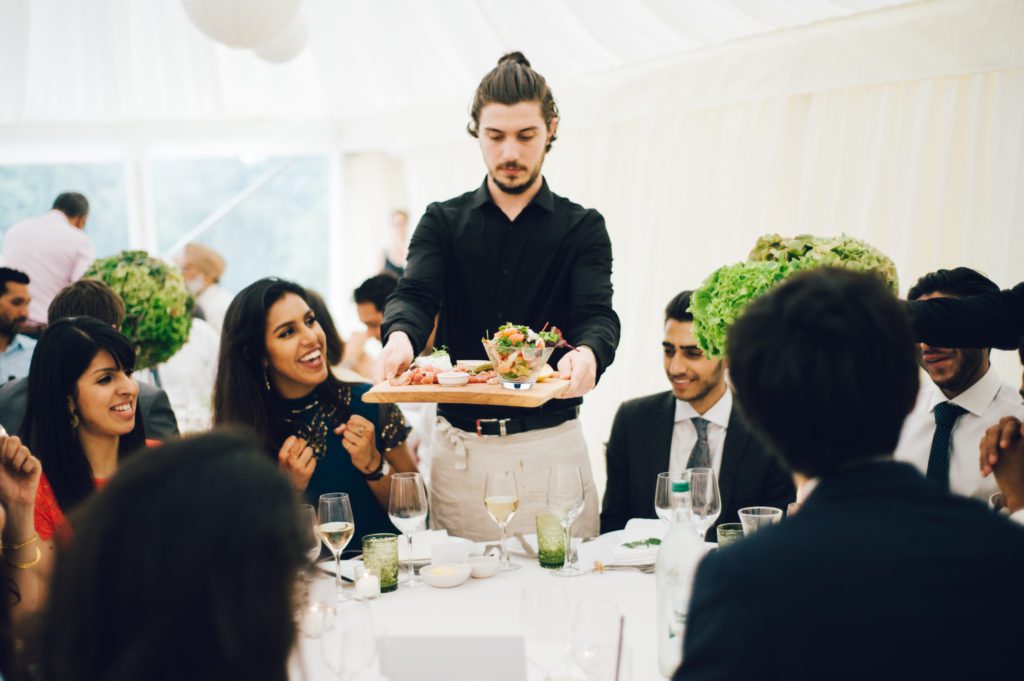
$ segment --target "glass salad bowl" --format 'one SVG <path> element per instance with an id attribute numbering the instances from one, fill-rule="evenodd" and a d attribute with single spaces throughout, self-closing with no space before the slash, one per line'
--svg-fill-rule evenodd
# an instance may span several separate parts
<path id="1" fill-rule="evenodd" d="M 484 339 L 482 343 L 489 359 L 503 387 L 512 390 L 528 390 L 536 383 L 538 375 L 545 367 L 555 347 L 538 347 L 531 345 L 516 347 L 498 344 Z"/>

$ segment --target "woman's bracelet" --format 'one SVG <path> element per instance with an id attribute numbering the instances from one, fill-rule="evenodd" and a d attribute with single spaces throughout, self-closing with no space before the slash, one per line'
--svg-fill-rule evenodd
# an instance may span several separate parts
<path id="1" fill-rule="evenodd" d="M 35 557 L 31 561 L 23 562 L 14 561 L 6 555 L 3 556 L 4 561 L 10 566 L 17 569 L 27 569 L 33 567 L 39 563 L 42 557 L 42 552 L 38 545 L 35 547 L 36 553 Z"/>
<path id="2" fill-rule="evenodd" d="M 39 539 L 38 533 L 33 533 L 33 535 L 28 539 L 18 544 L 10 545 L 5 544 L 0 541 L 0 549 L 5 550 L 17 550 L 25 547 L 31 544 Z"/>
<path id="3" fill-rule="evenodd" d="M 374 481 L 379 480 L 384 477 L 385 457 L 383 453 L 378 451 L 380 461 L 377 467 L 369 473 L 360 471 L 365 479 L 369 481 Z"/>

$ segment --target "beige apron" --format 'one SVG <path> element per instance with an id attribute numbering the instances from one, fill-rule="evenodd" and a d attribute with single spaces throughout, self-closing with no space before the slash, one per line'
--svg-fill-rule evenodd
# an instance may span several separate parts
<path id="1" fill-rule="evenodd" d="M 584 437 L 579 419 L 573 419 L 554 427 L 501 437 L 481 437 L 454 427 L 440 416 L 433 434 L 430 482 L 430 503 L 431 525 L 432 529 L 446 529 L 449 534 L 477 541 L 497 540 L 501 531 L 486 512 L 483 501 L 487 473 L 507 468 L 515 471 L 518 480 L 520 505 L 507 530 L 509 538 L 516 532 L 527 534 L 536 532 L 535 517 L 546 510 L 546 496 L 550 466 L 554 463 L 573 463 L 580 467 L 584 484 L 585 508 L 573 525 L 573 536 L 588 538 L 599 534 L 598 500 Z"/>

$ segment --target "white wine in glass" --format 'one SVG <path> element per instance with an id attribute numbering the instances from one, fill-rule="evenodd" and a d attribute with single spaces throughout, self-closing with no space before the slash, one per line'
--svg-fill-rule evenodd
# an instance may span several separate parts
<path id="1" fill-rule="evenodd" d="M 390 519 L 406 538 L 408 550 L 408 564 L 409 576 L 401 585 L 411 588 L 424 584 L 416 575 L 413 556 L 411 536 L 425 522 L 428 512 L 427 496 L 421 475 L 415 472 L 395 474 L 391 476 L 388 513 Z"/>
<path id="2" fill-rule="evenodd" d="M 517 511 L 519 506 L 519 494 L 517 481 L 514 471 L 507 469 L 489 472 L 486 477 L 484 495 L 484 505 L 491 518 L 499 527 L 501 532 L 499 569 L 503 571 L 517 570 L 521 567 L 518 563 L 513 563 L 509 558 L 506 546 L 506 527 Z"/>
<path id="3" fill-rule="evenodd" d="M 351 600 L 344 594 L 340 564 L 342 551 L 346 548 L 354 533 L 355 529 L 354 521 L 348 493 L 328 493 L 320 496 L 318 506 L 318 520 L 317 533 L 323 542 L 335 557 L 336 590 L 340 601 Z"/>
<path id="4" fill-rule="evenodd" d="M 551 571 L 551 574 L 562 577 L 571 577 L 585 574 L 571 561 L 571 525 L 582 512 L 585 505 L 585 494 L 580 466 L 573 464 L 556 464 L 551 467 L 547 495 L 548 510 L 562 525 L 564 535 L 565 561 L 562 568 Z"/>

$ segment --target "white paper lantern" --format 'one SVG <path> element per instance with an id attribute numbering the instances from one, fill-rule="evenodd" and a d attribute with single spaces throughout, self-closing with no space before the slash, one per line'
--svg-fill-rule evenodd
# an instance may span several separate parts
<path id="1" fill-rule="evenodd" d="M 306 22 L 300 14 L 284 33 L 265 44 L 253 49 L 258 56 L 272 63 L 284 63 L 290 61 L 302 53 L 308 41 L 308 31 Z"/>
<path id="2" fill-rule="evenodd" d="M 253 48 L 266 44 L 284 33 L 297 18 L 302 0 L 182 0 L 183 7 L 194 24 L 205 34 L 216 41 L 235 48 Z"/>

